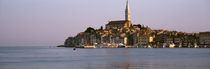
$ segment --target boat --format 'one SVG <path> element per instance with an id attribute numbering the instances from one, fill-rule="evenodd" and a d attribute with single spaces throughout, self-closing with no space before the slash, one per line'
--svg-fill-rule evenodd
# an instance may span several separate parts
<path id="1" fill-rule="evenodd" d="M 152 45 L 151 47 L 149 44 L 147 48 L 152 48 Z"/>
<path id="2" fill-rule="evenodd" d="M 204 48 L 207 48 L 207 45 L 204 45 Z"/>
<path id="3" fill-rule="evenodd" d="M 172 42 L 170 45 L 169 43 L 169 48 L 174 48 L 175 46 L 174 42 L 173 44 Z"/>
<path id="4" fill-rule="evenodd" d="M 179 43 L 179 48 L 182 48 L 182 43 Z"/>
<path id="5" fill-rule="evenodd" d="M 84 48 L 96 48 L 96 46 L 84 46 Z"/>
<path id="6" fill-rule="evenodd" d="M 75 52 L 76 48 L 76 47 L 74 47 L 73 49 Z"/>
<path id="7" fill-rule="evenodd" d="M 125 48 L 126 46 L 124 44 L 120 43 L 118 44 L 118 48 Z"/>
<path id="8" fill-rule="evenodd" d="M 198 48 L 200 47 L 196 44 L 198 43 L 194 43 L 194 48 Z"/>
<path id="9" fill-rule="evenodd" d="M 166 43 L 163 43 L 163 48 L 167 47 L 166 46 Z"/>

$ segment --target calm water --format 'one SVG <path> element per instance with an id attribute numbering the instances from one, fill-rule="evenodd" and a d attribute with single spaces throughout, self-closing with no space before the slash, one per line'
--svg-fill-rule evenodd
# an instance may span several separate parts
<path id="1" fill-rule="evenodd" d="M 28 46 L 6 47 L 2 47 L 1 45 L 0 50 L 0 69 L 210 69 L 210 49 L 198 48 L 197 49 L 193 48 L 176 48 L 172 49 L 166 48 L 148 49 L 144 48 L 115 48 L 91 49 L 78 49 L 74 52 L 72 48 L 62 48 L 43 46 L 36 46 L 30 47 L 32 46 L 26 47 Z"/>

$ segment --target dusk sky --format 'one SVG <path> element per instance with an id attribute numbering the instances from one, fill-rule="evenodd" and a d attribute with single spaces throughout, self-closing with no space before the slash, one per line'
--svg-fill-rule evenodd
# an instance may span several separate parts
<path id="1" fill-rule="evenodd" d="M 0 46 L 54 46 L 63 44 L 65 39 L 70 36 L 76 36 L 77 33 L 82 32 L 88 27 L 92 27 L 97 29 L 101 26 L 105 26 L 108 22 L 108 20 L 124 20 L 124 13 L 126 4 L 126 0 L 0 0 Z M 190 33 L 195 32 L 199 32 L 210 31 L 210 0 L 131 0 L 129 1 L 131 12 L 131 21 L 135 24 L 143 24 L 153 29 L 175 30 Z"/>

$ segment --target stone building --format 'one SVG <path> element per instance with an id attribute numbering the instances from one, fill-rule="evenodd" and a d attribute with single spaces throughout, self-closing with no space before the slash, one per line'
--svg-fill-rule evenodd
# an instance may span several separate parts
<path id="1" fill-rule="evenodd" d="M 119 21 L 109 21 L 108 25 L 107 23 L 106 25 L 106 29 L 117 28 L 128 28 L 132 26 L 132 25 L 131 21 L 123 20 Z"/>
<path id="2" fill-rule="evenodd" d="M 108 24 L 106 24 L 106 29 L 110 29 L 114 27 L 117 28 L 128 28 L 134 25 L 131 23 L 130 16 L 130 10 L 128 0 L 127 2 L 125 12 L 125 20 L 113 21 L 110 20 Z"/>
<path id="3" fill-rule="evenodd" d="M 200 37 L 199 35 L 199 41 L 201 46 L 210 46 L 210 32 L 201 32 L 199 33 Z"/>

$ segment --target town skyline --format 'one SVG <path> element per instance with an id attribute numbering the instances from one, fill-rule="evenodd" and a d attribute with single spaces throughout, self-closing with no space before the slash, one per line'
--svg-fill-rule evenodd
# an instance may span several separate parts
<path id="1" fill-rule="evenodd" d="M 12 10 L 18 10 L 13 8 L 15 7 L 8 6 L 10 2 L 2 1 L 3 7 L 2 9 L 8 8 L 9 7 L 10 8 L 5 11 L 1 11 L 1 18 L 3 18 L 1 23 L 3 27 L 4 30 L 1 30 L 6 37 L 1 37 L 2 39 L 0 43 L 4 45 L 8 45 L 9 43 L 18 42 L 13 45 L 20 43 L 19 45 L 23 45 L 28 42 L 29 42 L 29 45 L 35 45 L 42 41 L 44 46 L 45 45 L 55 45 L 50 43 L 52 43 L 60 40 L 70 35 L 71 36 L 75 36 L 78 32 L 82 32 L 83 31 L 88 27 L 92 27 L 97 29 L 101 26 L 103 26 L 108 23 L 108 20 L 122 20 L 124 19 L 123 10 L 125 2 L 123 1 L 118 3 L 114 1 L 113 2 L 110 6 L 107 5 L 103 6 L 105 8 L 101 11 L 105 11 L 109 9 L 109 7 L 113 6 L 108 12 L 101 12 L 97 10 L 97 11 L 94 9 L 99 9 L 96 5 L 102 6 L 103 5 L 99 5 L 101 2 L 98 3 L 98 1 L 93 4 L 91 4 L 92 0 L 89 2 L 84 2 L 85 5 L 83 5 L 79 6 L 79 1 L 77 2 L 75 1 L 77 5 L 75 8 L 71 7 L 69 11 L 74 13 L 79 12 L 79 13 L 71 15 L 64 11 L 63 15 L 52 15 L 56 17 L 51 19 L 58 19 L 58 21 L 56 20 L 52 20 L 52 27 L 48 27 L 48 25 L 50 26 L 50 23 L 44 23 L 44 26 L 37 24 L 33 25 L 32 23 L 35 23 L 30 21 L 31 20 L 36 22 L 36 18 L 34 19 L 30 19 L 29 21 L 25 20 L 30 23 L 28 24 L 24 23 L 25 21 L 20 21 L 25 19 L 19 18 L 21 19 L 14 19 L 17 17 L 22 15 L 16 15 L 16 16 L 8 14 L 8 13 L 12 13 L 11 9 Z M 168 1 L 165 4 L 164 2 L 160 2 L 154 1 L 146 1 L 146 4 L 141 3 L 133 1 L 130 1 L 131 9 L 131 17 L 132 23 L 137 24 L 143 24 L 153 29 L 173 30 L 180 31 L 190 33 L 197 32 L 195 33 L 208 31 L 210 30 L 208 26 L 209 22 L 210 12 L 209 14 L 210 9 L 207 9 L 209 5 L 209 1 L 205 0 L 201 1 L 203 2 L 198 2 L 194 1 L 190 4 L 186 3 L 182 3 L 183 1 L 176 1 L 176 3 L 182 4 L 182 6 L 178 6 L 174 3 Z M 26 34 L 25 40 L 15 40 L 11 42 L 10 39 L 13 39 L 18 38 L 10 34 L 16 34 L 20 35 L 22 34 Z M 19 13 L 23 13 L 24 7 L 20 6 L 21 2 L 13 3 L 19 6 L 18 7 L 18 8 L 22 8 L 22 10 L 18 12 L 17 12 L 13 14 Z M 50 35 L 46 38 L 50 38 L 50 40 L 33 39 L 33 37 L 39 37 L 37 38 L 48 36 L 46 35 Z M 71 18 L 73 19 L 68 20 L 68 18 L 61 19 L 64 14 L 68 14 L 66 15 Z M 16 25 L 11 25 L 14 24 L 12 23 L 18 21 L 22 22 L 19 26 L 15 24 Z M 44 34 L 37 34 L 39 32 L 48 32 L 54 35 Z M 38 18 L 37 21 L 41 23 L 45 22 L 45 20 L 40 20 L 43 18 Z M 172 4 L 168 6 L 170 6 L 176 9 L 170 9 L 170 7 L 162 7 L 169 4 Z M 14 27 L 18 29 L 18 30 L 13 29 L 11 30 L 10 31 L 9 27 Z M 93 17 L 88 19 L 83 19 L 88 17 L 90 15 L 94 16 Z M 13 17 L 12 21 L 10 21 L 6 18 L 11 17 Z M 141 8 L 136 7 L 137 3 L 143 6 L 137 6 Z M 156 4 L 152 6 L 148 6 L 152 4 L 148 4 L 151 3 Z M 77 9 L 80 7 L 86 7 L 82 9 Z M 62 32 L 62 34 L 55 34 L 58 32 Z M 49 10 L 57 9 L 59 8 L 52 8 Z M 25 17 L 29 17 L 26 15 L 31 13 L 26 13 Z M 34 17 L 39 17 L 40 16 L 31 15 Z M 38 32 L 37 27 L 41 27 Z M 84 9 L 88 7 L 89 7 L 90 10 Z M 48 18 L 44 16 L 43 19 L 48 19 Z M 80 11 L 86 10 L 86 13 Z M 57 38 L 52 38 L 52 37 L 60 36 Z M 45 8 L 49 8 L 49 6 L 45 6 Z M 30 29 L 28 31 L 23 29 L 28 29 L 26 28 Z M 39 4 L 38 2 L 42 2 L 40 1 L 35 1 Z M 10 32 L 5 32 L 5 30 L 9 31 Z M 69 3 L 63 3 L 66 5 Z M 164 4 L 161 7 L 160 4 Z M 188 4 L 185 6 L 183 6 L 184 4 Z M 193 6 L 197 4 L 197 7 Z M 198 10 L 196 10 L 192 8 L 196 8 Z M 46 10 L 42 11 L 40 12 L 45 12 Z M 22 27 L 24 26 L 30 26 L 28 27 Z M 68 8 L 66 7 L 61 10 Z M 64 25 L 68 25 L 69 26 L 62 26 Z M 63 6 L 65 5 L 59 5 L 61 6 L 59 7 Z M 163 17 L 161 18 L 156 18 L 158 17 Z M 5 24 L 8 22 L 10 24 Z M 31 30 L 35 32 L 30 32 Z M 189 1 L 190 0 L 185 0 L 185 1 Z M 157 2 L 158 3 L 153 3 L 153 2 Z M 6 11 L 10 11 L 11 12 L 6 12 Z M 97 12 L 92 12 L 92 11 L 96 11 Z M 152 12 L 152 11 L 156 11 L 157 12 Z M 60 25 L 60 23 L 63 24 L 63 25 Z M 52 28 L 56 28 L 57 29 L 52 29 Z M 40 30 L 45 29 L 44 31 Z M 65 30 L 66 31 L 61 31 L 61 30 Z M 62 3 L 64 2 L 60 2 L 58 3 Z M 24 3 L 24 5 L 28 5 L 26 4 Z M 7 13 L 7 14 L 3 14 L 3 13 Z M 31 34 L 35 34 L 37 35 L 33 35 Z M 29 25 L 32 24 L 33 26 Z M 168 2 L 170 3 L 166 4 Z M 116 7 L 114 7 L 115 4 Z M 30 44 L 31 41 L 32 44 Z M 72 2 L 74 1 L 69 1 Z M 91 6 L 86 6 L 89 5 Z M 156 7 L 154 6 L 157 5 Z M 62 11 L 57 11 L 60 12 Z M 174 11 L 176 12 L 171 12 Z M 55 13 L 57 12 L 52 12 Z M 81 15 L 79 14 L 82 13 Z M 160 13 L 162 14 L 157 14 Z M 179 13 L 181 14 L 176 14 Z M 31 27 L 33 28 L 28 28 Z M 43 28 L 46 27 L 48 28 Z M 25 31 L 20 31 L 23 30 Z"/>
<path id="2" fill-rule="evenodd" d="M 89 27 L 83 32 L 78 33 L 76 36 L 69 36 L 65 41 L 63 45 L 59 45 L 58 47 L 74 47 L 75 51 L 77 47 L 78 48 L 209 48 L 210 44 L 210 32 L 189 33 L 175 31 L 161 30 L 156 30 L 142 24 L 133 24 L 132 21 L 130 13 L 129 1 L 127 0 L 125 10 L 124 12 L 125 18 L 124 20 L 109 20 L 108 24 L 105 25 L 105 29 L 102 25 L 99 29 L 95 29 L 91 27 Z"/>

